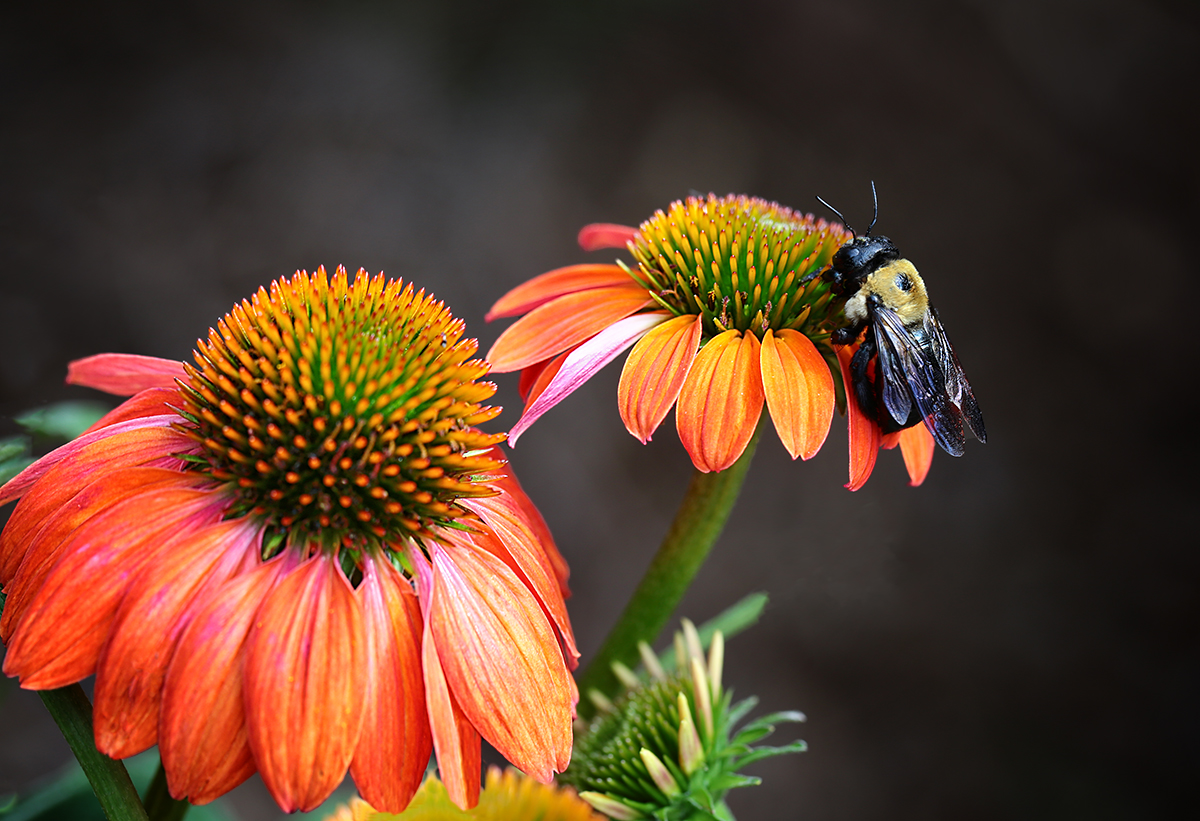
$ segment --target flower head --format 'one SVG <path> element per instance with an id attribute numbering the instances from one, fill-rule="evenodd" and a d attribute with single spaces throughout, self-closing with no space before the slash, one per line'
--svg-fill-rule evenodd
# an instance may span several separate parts
<path id="1" fill-rule="evenodd" d="M 328 821 L 534 821 L 604 821 L 572 789 L 541 784 L 511 769 L 503 771 L 493 765 L 489 770 L 477 807 L 464 811 L 452 803 L 443 784 L 434 776 L 428 776 L 407 809 L 397 814 L 381 812 L 360 800 L 352 800 L 349 804 L 338 808 Z"/>
<path id="2" fill-rule="evenodd" d="M 738 723 L 756 705 L 753 697 L 733 705 L 731 693 L 722 687 L 724 642 L 720 631 L 714 634 L 708 657 L 704 656 L 697 630 L 685 619 L 682 633 L 677 633 L 673 657 L 660 659 L 643 642 L 641 649 L 645 673 L 640 677 L 618 664 L 615 669 L 628 691 L 614 704 L 602 698 L 596 699 L 603 712 L 577 735 L 575 758 L 560 779 L 580 790 L 580 797 L 609 817 L 621 821 L 644 818 L 669 819 L 673 821 L 732 818 L 723 799 L 731 788 L 759 784 L 759 779 L 737 772 L 744 766 L 767 757 L 806 750 L 801 740 L 781 747 L 751 747 L 752 743 L 772 733 L 776 723 L 804 721 L 802 713 L 783 712 L 761 717 L 739 728 Z"/>
<path id="3" fill-rule="evenodd" d="M 494 393 L 473 341 L 440 302 L 407 284 L 338 269 L 334 276 L 298 272 L 236 306 L 198 346 L 192 364 L 125 355 L 102 355 L 73 363 L 67 381 L 131 397 L 76 440 L 40 459 L 0 489 L 0 504 L 21 498 L 0 536 L 0 583 L 8 596 L 0 631 L 9 648 L 3 671 L 31 689 L 56 688 L 95 674 L 95 733 L 98 750 L 120 759 L 158 744 L 173 796 L 208 802 L 258 771 L 283 810 L 309 810 L 320 804 L 349 770 L 363 795 L 376 807 L 400 811 L 417 789 L 432 748 L 453 801 L 466 807 L 478 798 L 481 736 L 526 772 L 544 781 L 567 765 L 576 692 L 568 670 L 578 658 L 564 604 L 567 570 L 540 516 L 506 467 L 494 436 L 476 428 L 500 410 L 481 404 Z"/>
<path id="4" fill-rule="evenodd" d="M 501 335 L 487 356 L 498 372 L 521 370 L 526 412 L 509 434 L 512 442 L 536 419 L 632 344 L 620 381 L 618 404 L 626 427 L 639 441 L 648 441 L 674 404 L 680 438 L 699 471 L 720 471 L 732 465 L 746 448 L 766 403 L 779 436 L 792 457 L 812 458 L 826 438 L 835 403 L 836 356 L 828 337 L 840 318 L 842 305 L 819 274 L 850 235 L 843 227 L 757 198 L 709 195 L 676 202 L 635 229 L 609 225 L 586 227 L 579 237 L 584 249 L 626 247 L 637 265 L 577 265 L 549 272 L 512 290 L 496 303 L 488 318 L 526 314 Z"/>

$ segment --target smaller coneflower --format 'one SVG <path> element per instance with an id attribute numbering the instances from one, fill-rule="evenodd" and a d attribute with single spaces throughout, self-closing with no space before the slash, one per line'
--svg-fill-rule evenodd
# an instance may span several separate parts
<path id="1" fill-rule="evenodd" d="M 726 470 L 741 456 L 754 433 L 765 403 L 780 439 L 793 458 L 811 459 L 826 439 L 835 404 L 837 361 L 829 336 L 840 321 L 842 304 L 819 274 L 850 235 L 845 228 L 755 197 L 710 195 L 676 202 L 635 228 L 611 225 L 586 226 L 578 237 L 584 249 L 628 248 L 636 265 L 575 265 L 548 272 L 513 289 L 493 306 L 487 319 L 525 315 L 502 333 L 488 354 L 496 372 L 521 370 L 525 412 L 509 434 L 511 442 L 542 415 L 631 345 L 617 392 L 620 412 L 627 429 L 642 442 L 648 441 L 674 405 L 677 431 L 696 468 L 704 472 Z"/>
<path id="2" fill-rule="evenodd" d="M 541 784 L 512 769 L 503 771 L 494 766 L 489 768 L 485 785 L 480 795 L 478 805 L 469 810 L 460 809 L 450 798 L 444 785 L 435 776 L 429 775 L 405 811 L 393 814 L 378 811 L 361 799 L 353 799 L 327 817 L 327 821 L 604 821 L 572 789 Z"/>
<path id="3" fill-rule="evenodd" d="M 433 750 L 453 801 L 473 805 L 479 790 L 481 736 L 531 776 L 547 781 L 568 764 L 576 690 L 569 671 L 577 657 L 564 602 L 567 569 L 542 519 L 494 446 L 501 436 L 477 429 L 500 411 L 482 403 L 495 392 L 461 322 L 431 296 L 397 280 L 339 270 L 295 273 L 235 306 L 198 345 L 191 364 L 129 355 L 103 355 L 72 363 L 67 381 L 130 397 L 82 436 L 36 462 L 0 488 L 0 504 L 20 499 L 0 536 L 0 584 L 7 596 L 0 633 L 8 648 L 3 671 L 29 689 L 55 689 L 95 675 L 95 746 L 111 758 L 125 758 L 158 744 L 171 795 L 199 804 L 213 800 L 257 772 L 285 811 L 315 809 L 350 771 L 362 794 L 378 807 L 401 810 L 417 788 Z"/>
<path id="4" fill-rule="evenodd" d="M 684 619 L 682 632 L 676 634 L 673 655 L 660 658 L 644 643 L 639 644 L 645 673 L 641 677 L 619 663 L 613 666 L 627 691 L 614 702 L 596 693 L 588 693 L 599 705 L 600 715 L 577 732 L 573 762 L 559 779 L 581 791 L 579 796 L 608 817 L 620 821 L 644 818 L 667 819 L 671 821 L 733 819 L 724 799 L 731 788 L 759 784 L 759 779 L 738 772 L 753 762 L 778 755 L 805 751 L 806 745 L 802 740 L 780 747 L 750 746 L 771 733 L 777 723 L 805 721 L 803 713 L 783 712 L 763 716 L 740 727 L 736 726 L 758 701 L 752 697 L 732 704 L 732 694 L 722 685 L 724 642 L 720 631 L 715 632 L 706 658 L 698 634 L 691 622 Z"/>

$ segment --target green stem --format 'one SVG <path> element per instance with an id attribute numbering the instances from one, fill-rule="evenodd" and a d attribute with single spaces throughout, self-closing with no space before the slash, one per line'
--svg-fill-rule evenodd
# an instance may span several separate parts
<path id="1" fill-rule="evenodd" d="M 146 792 L 144 802 L 149 818 L 153 821 L 181 821 L 191 805 L 188 801 L 175 799 L 170 796 L 165 771 L 160 760 L 153 779 Z"/>
<path id="2" fill-rule="evenodd" d="M 74 684 L 59 689 L 38 692 L 41 698 L 63 734 L 79 762 L 109 821 L 147 821 L 147 814 L 123 764 L 100 753 L 95 747 L 92 717 L 92 706 L 79 684 Z"/>
<path id="3" fill-rule="evenodd" d="M 91 704 L 81 687 L 76 684 L 53 690 L 39 691 L 39 695 L 74 753 L 109 821 L 147 821 L 147 815 L 124 765 L 100 753 L 95 747 Z M 0 614 L 3 613 L 6 596 L 0 592 Z"/>
<path id="4" fill-rule="evenodd" d="M 662 544 L 626 607 L 602 646 L 578 680 L 580 691 L 585 696 L 578 705 L 580 715 L 588 719 L 595 711 L 586 694 L 595 689 L 611 699 L 619 690 L 619 683 L 610 666 L 615 661 L 634 667 L 638 658 L 637 646 L 639 641 L 653 642 L 666 624 L 723 529 L 742 486 L 762 430 L 759 425 L 741 457 L 726 471 L 694 474 L 676 517 Z"/>

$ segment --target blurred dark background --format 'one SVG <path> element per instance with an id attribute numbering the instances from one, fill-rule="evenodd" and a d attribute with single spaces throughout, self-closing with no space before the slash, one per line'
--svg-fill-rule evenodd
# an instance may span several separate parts
<path id="1" fill-rule="evenodd" d="M 446 300 L 486 349 L 502 328 L 481 321 L 491 302 L 511 286 L 552 267 L 616 254 L 584 255 L 573 243 L 578 227 L 597 220 L 634 224 L 690 190 L 749 193 L 808 210 L 820 193 L 860 226 L 870 221 L 870 179 L 879 186 L 879 226 L 922 271 L 984 409 L 990 440 L 956 461 L 939 452 L 926 485 L 909 489 L 898 453 L 885 453 L 865 490 L 847 493 L 844 421 L 812 462 L 793 464 L 768 432 L 732 521 L 682 608 L 700 622 L 752 590 L 772 596 L 763 622 L 731 644 L 725 681 L 769 710 L 804 709 L 810 752 L 757 766 L 766 783 L 730 799 L 740 819 L 1150 819 L 1193 797 L 1200 729 L 1194 481 L 1194 329 L 1186 287 L 1197 279 L 1199 54 L 1197 5 L 1185 0 L 958 0 L 730 3 L 533 0 L 513 3 L 183 3 L 151 10 L 133 3 L 25 5 L 0 21 L 0 434 L 15 432 L 12 415 L 49 402 L 95 395 L 62 385 L 67 361 L 103 350 L 181 358 L 231 304 L 277 276 L 337 263 L 415 280 Z M 664 533 L 692 469 L 669 422 L 648 447 L 626 434 L 616 413 L 614 364 L 524 436 L 512 459 L 573 567 L 571 612 L 585 657 L 599 645 Z M 0 794 L 26 788 L 70 757 L 36 697 L 0 683 Z M 243 819 L 276 817 L 253 784 L 233 794 Z M 517 417 L 516 375 L 498 376 L 504 427 Z"/>

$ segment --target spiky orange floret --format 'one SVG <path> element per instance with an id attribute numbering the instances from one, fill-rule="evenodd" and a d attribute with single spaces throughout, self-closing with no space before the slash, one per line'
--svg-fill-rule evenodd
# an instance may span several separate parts
<path id="1" fill-rule="evenodd" d="M 832 255 L 851 236 L 843 227 L 756 197 L 740 195 L 717 196 L 711 195 L 673 202 L 666 212 L 659 210 L 641 225 L 632 245 L 638 268 L 631 273 L 663 307 L 678 315 L 694 314 L 703 317 L 705 339 L 731 329 L 763 335 L 768 330 L 795 329 L 814 339 L 828 333 L 830 321 L 840 310 L 826 281 L 816 275 L 831 262 Z"/>
<path id="2" fill-rule="evenodd" d="M 503 438 L 473 429 L 499 412 L 481 403 L 495 392 L 494 384 L 477 381 L 489 371 L 488 363 L 474 357 L 478 342 L 463 338 L 463 324 L 421 289 L 360 270 L 351 281 L 341 266 L 330 279 L 323 268 L 276 281 L 236 307 L 198 345 L 183 388 L 188 431 L 204 448 L 194 467 L 238 489 L 240 510 L 267 517 L 281 527 L 348 536 L 359 533 L 389 540 L 449 523 L 464 514 L 454 503 L 457 498 L 487 496 L 495 493 L 478 478 L 498 468 L 500 463 L 478 453 Z"/>

